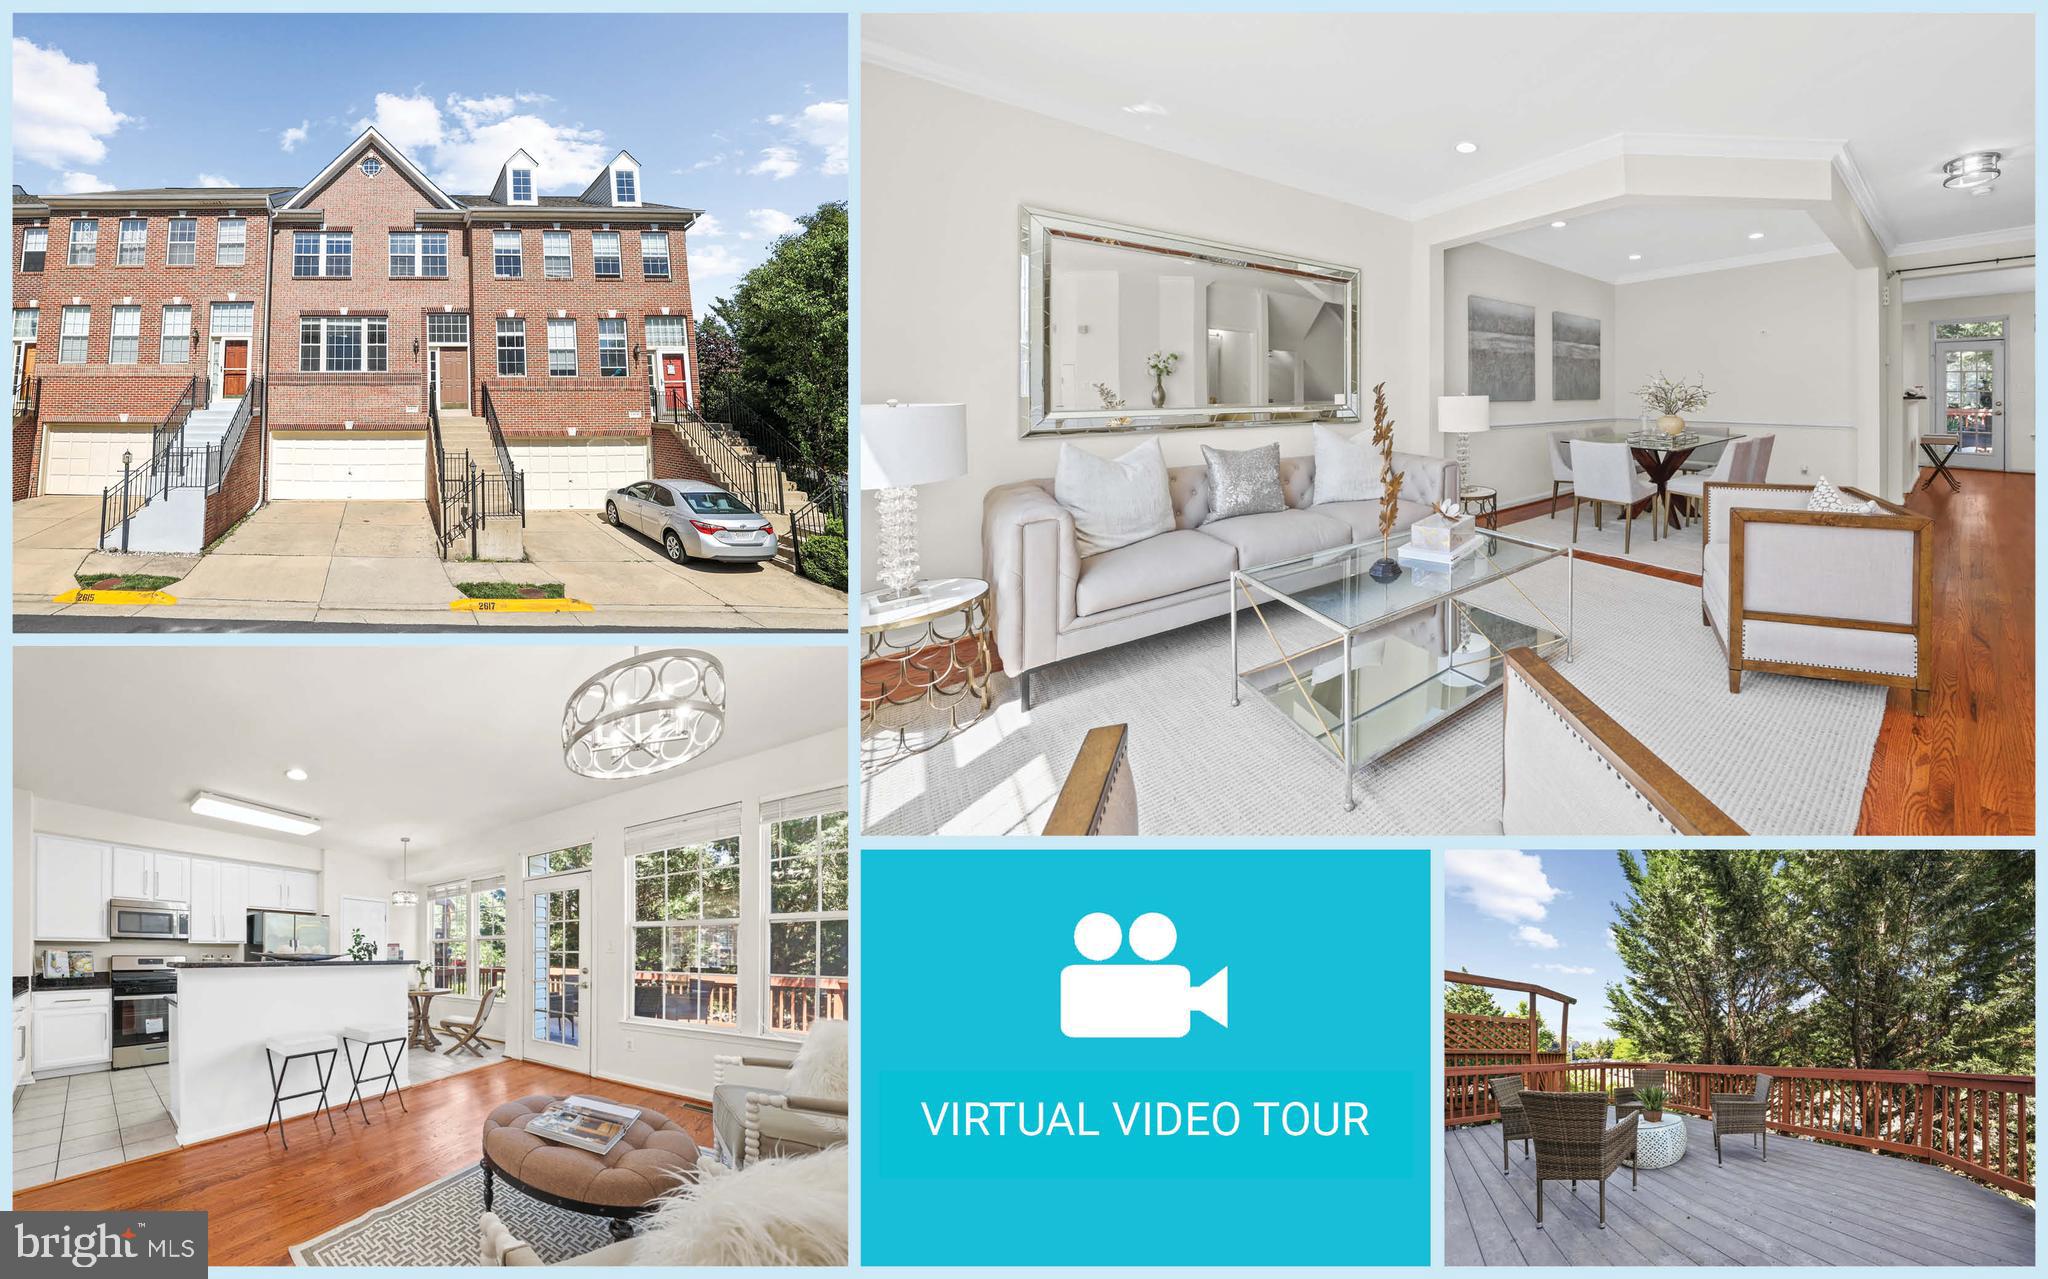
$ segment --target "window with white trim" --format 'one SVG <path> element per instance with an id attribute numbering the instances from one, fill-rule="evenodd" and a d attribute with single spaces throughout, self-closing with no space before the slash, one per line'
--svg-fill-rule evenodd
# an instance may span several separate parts
<path id="1" fill-rule="evenodd" d="M 613 172 L 614 200 L 616 204 L 629 205 L 637 202 L 637 174 L 631 169 L 618 169 Z"/>
<path id="2" fill-rule="evenodd" d="M 67 265 L 89 267 L 96 265 L 97 219 L 73 219 L 70 224 Z"/>
<path id="3" fill-rule="evenodd" d="M 467 996 L 470 991 L 470 971 L 471 919 L 469 886 L 466 881 L 430 886 L 427 896 L 429 959 L 432 969 L 431 984 L 457 996 Z"/>
<path id="4" fill-rule="evenodd" d="M 119 222 L 117 242 L 117 266 L 140 266 L 146 263 L 147 219 L 123 219 Z"/>
<path id="5" fill-rule="evenodd" d="M 65 306 L 62 310 L 60 333 L 59 364 L 82 364 L 86 362 L 90 328 L 90 308 L 85 306 Z"/>
<path id="6" fill-rule="evenodd" d="M 627 370 L 626 321 L 622 318 L 599 318 L 598 323 L 598 345 L 600 361 L 600 376 L 608 378 L 624 378 Z"/>
<path id="7" fill-rule="evenodd" d="M 497 322 L 497 339 L 496 344 L 498 369 L 500 376 L 524 376 L 526 371 L 525 329 L 523 320 L 515 318 L 499 318 Z"/>
<path id="8" fill-rule="evenodd" d="M 211 303 L 208 333 L 214 336 L 229 337 L 253 337 L 253 302 L 241 301 Z"/>
<path id="9" fill-rule="evenodd" d="M 134 364 L 139 362 L 139 342 L 141 307 L 133 305 L 117 305 L 112 308 L 110 332 L 109 364 Z"/>
<path id="10" fill-rule="evenodd" d="M 617 279 L 622 277 L 621 233 L 614 231 L 598 231 L 593 233 L 592 241 L 593 253 L 593 275 L 597 278 Z"/>
<path id="11" fill-rule="evenodd" d="M 647 316 L 645 320 L 646 345 L 651 349 L 686 349 L 688 342 L 688 328 L 686 318 L 681 316 Z"/>
<path id="12" fill-rule="evenodd" d="M 246 220 L 239 218 L 222 218 L 216 222 L 216 266 L 241 266 L 246 264 L 246 242 L 247 231 Z"/>
<path id="13" fill-rule="evenodd" d="M 529 204 L 534 202 L 531 169 L 513 169 L 510 174 L 510 198 L 512 203 Z"/>
<path id="14" fill-rule="evenodd" d="M 446 278 L 448 273 L 448 233 L 435 231 L 410 231 L 389 233 L 389 275 L 394 278 Z"/>
<path id="15" fill-rule="evenodd" d="M 764 1030 L 772 1035 L 804 1035 L 817 1018 L 849 1020 L 852 999 L 848 960 L 848 804 L 844 786 L 761 803 L 762 836 L 768 855 L 768 961 L 765 974 Z"/>
<path id="16" fill-rule="evenodd" d="M 300 319 L 300 372 L 352 373 L 388 371 L 388 320 L 384 317 L 307 317 Z"/>
<path id="17" fill-rule="evenodd" d="M 33 342 L 37 340 L 39 329 L 39 308 L 29 307 L 16 307 L 13 312 L 13 336 L 15 340 Z"/>
<path id="18" fill-rule="evenodd" d="M 295 278 L 350 278 L 352 274 L 352 232 L 295 232 L 293 239 L 293 274 Z"/>
<path id="19" fill-rule="evenodd" d="M 548 356 L 548 368 L 550 377 L 575 377 L 578 370 L 575 321 L 569 319 L 551 318 L 547 322 Z"/>
<path id="20" fill-rule="evenodd" d="M 526 860 L 526 876 L 539 877 L 590 868 L 594 844 L 586 842 L 559 849 L 531 855 Z"/>
<path id="21" fill-rule="evenodd" d="M 520 232 L 501 230 L 493 233 L 493 265 L 495 278 L 521 279 L 523 268 L 523 246 Z"/>
<path id="22" fill-rule="evenodd" d="M 544 279 L 572 279 L 571 234 L 566 231 L 543 231 Z"/>
<path id="23" fill-rule="evenodd" d="M 197 220 L 189 218 L 173 218 L 168 223 L 166 264 L 172 266 L 196 266 L 197 234 Z"/>
<path id="24" fill-rule="evenodd" d="M 159 363 L 167 365 L 184 364 L 189 361 L 191 340 L 191 307 L 187 305 L 165 305 L 162 309 L 160 340 Z"/>
<path id="25" fill-rule="evenodd" d="M 670 274 L 669 240 L 666 232 L 644 232 L 640 234 L 643 279 L 668 279 Z"/>
<path id="26" fill-rule="evenodd" d="M 429 313 L 426 318 L 427 339 L 430 343 L 441 345 L 467 345 L 469 340 L 469 315 L 465 313 Z"/>
<path id="27" fill-rule="evenodd" d="M 739 1030 L 739 984 L 744 971 L 739 948 L 741 875 L 740 848 L 741 806 L 735 804 L 629 829 L 626 833 L 627 910 L 631 939 L 629 1015 L 635 1019 L 726 1030 Z"/>
<path id="28" fill-rule="evenodd" d="M 20 270 L 24 273 L 37 273 L 45 270 L 48 238 L 48 227 L 27 227 L 23 234 L 23 246 Z"/>

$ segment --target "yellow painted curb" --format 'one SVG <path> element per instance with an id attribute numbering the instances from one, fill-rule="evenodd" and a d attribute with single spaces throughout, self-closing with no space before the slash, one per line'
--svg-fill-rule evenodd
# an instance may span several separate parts
<path id="1" fill-rule="evenodd" d="M 539 613 L 592 611 L 592 604 L 573 599 L 478 599 L 465 598 L 450 603 L 450 609 L 458 611 L 487 612 L 516 612 Z"/>
<path id="2" fill-rule="evenodd" d="M 176 598 L 162 591 L 97 590 L 85 588 L 79 588 L 54 596 L 51 602 L 61 604 L 141 605 L 176 605 Z"/>

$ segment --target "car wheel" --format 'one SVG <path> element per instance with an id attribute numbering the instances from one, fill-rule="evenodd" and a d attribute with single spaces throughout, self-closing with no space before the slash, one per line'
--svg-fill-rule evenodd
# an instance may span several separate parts
<path id="1" fill-rule="evenodd" d="M 620 517 L 615 502 L 607 500 L 605 511 L 608 523 L 614 526 L 620 525 Z"/>
<path id="2" fill-rule="evenodd" d="M 688 557 L 683 543 L 678 533 L 672 529 L 665 532 L 664 545 L 669 558 L 675 563 L 684 563 Z"/>

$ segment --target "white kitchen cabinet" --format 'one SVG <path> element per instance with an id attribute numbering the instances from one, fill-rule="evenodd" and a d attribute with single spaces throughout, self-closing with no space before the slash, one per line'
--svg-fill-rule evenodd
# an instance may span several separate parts
<path id="1" fill-rule="evenodd" d="M 13 1016 L 13 1086 L 18 1089 L 33 1082 L 31 1054 L 33 1015 L 30 998 L 25 994 L 14 1001 Z"/>
<path id="2" fill-rule="evenodd" d="M 34 835 L 32 924 L 35 942 L 106 942 L 107 903 L 110 896 L 111 848 L 107 844 L 47 834 Z"/>
<path id="3" fill-rule="evenodd" d="M 152 854 L 146 850 L 116 846 L 111 853 L 111 876 L 108 896 L 131 899 L 150 899 L 154 897 L 151 887 Z"/>
<path id="4" fill-rule="evenodd" d="M 184 855 L 115 845 L 112 851 L 110 896 L 119 898 L 172 901 L 189 901 L 191 857 Z"/>
<path id="5" fill-rule="evenodd" d="M 246 938 L 246 917 L 250 895 L 248 883 L 250 868 L 240 863 L 224 862 L 217 864 L 216 872 L 218 876 L 217 905 L 220 933 L 215 940 L 229 944 L 241 944 Z"/>
<path id="6" fill-rule="evenodd" d="M 190 879 L 193 858 L 181 854 L 155 853 L 154 857 L 153 878 L 156 900 L 189 902 L 191 894 Z"/>
<path id="7" fill-rule="evenodd" d="M 319 891 L 318 876 L 316 872 L 299 870 L 288 870 L 283 873 L 285 896 L 285 909 L 302 912 L 317 912 L 319 908 Z"/>
<path id="8" fill-rule="evenodd" d="M 261 866 L 249 866 L 247 876 L 247 909 L 282 909 L 284 901 L 283 872 L 281 868 Z"/>
<path id="9" fill-rule="evenodd" d="M 220 873 L 225 864 L 204 858 L 193 858 L 190 869 L 189 922 L 190 928 L 189 941 L 196 944 L 217 943 L 233 940 L 222 935 L 224 926 L 222 900 L 220 893 Z M 239 918 L 241 906 L 237 902 L 235 914 Z"/>
<path id="10" fill-rule="evenodd" d="M 103 989 L 32 991 L 33 1018 L 30 1038 L 33 1070 L 43 1072 L 111 1064 L 113 1042 L 111 990 Z"/>

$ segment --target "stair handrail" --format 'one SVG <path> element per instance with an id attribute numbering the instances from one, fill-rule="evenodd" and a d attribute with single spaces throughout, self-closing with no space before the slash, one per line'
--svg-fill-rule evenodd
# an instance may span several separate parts
<path id="1" fill-rule="evenodd" d="M 147 469 L 150 482 L 141 495 L 143 506 L 155 496 L 158 484 L 168 493 L 173 473 L 182 473 L 182 457 L 175 466 L 171 457 L 173 450 L 182 448 L 184 425 L 196 406 L 197 376 L 191 377 L 151 435 L 151 457 Z"/>
<path id="2" fill-rule="evenodd" d="M 787 512 L 779 467 L 771 460 L 746 457 L 718 437 L 701 421 L 679 417 L 673 420 L 673 427 L 687 448 L 698 456 L 713 472 L 724 487 L 737 496 L 748 499 L 753 510 L 762 514 Z"/>
<path id="3" fill-rule="evenodd" d="M 255 406 L 263 402 L 267 392 L 264 380 L 258 377 L 249 384 L 205 470 L 207 494 L 217 492 L 224 483 L 233 463 L 252 417 L 256 415 Z"/>
<path id="4" fill-rule="evenodd" d="M 513 507 L 513 513 L 519 515 L 523 526 L 525 519 L 523 475 L 515 472 L 507 442 L 503 434 L 488 384 L 481 387 L 481 405 L 492 443 L 498 458 L 501 473 L 507 486 L 508 498 Z"/>

